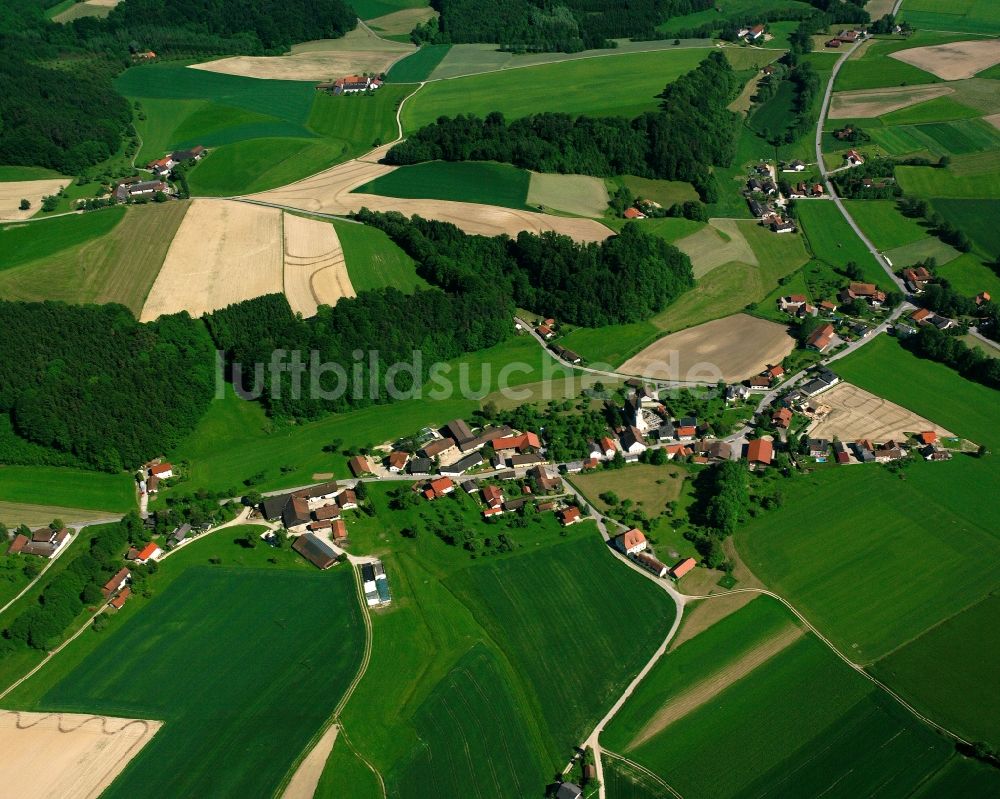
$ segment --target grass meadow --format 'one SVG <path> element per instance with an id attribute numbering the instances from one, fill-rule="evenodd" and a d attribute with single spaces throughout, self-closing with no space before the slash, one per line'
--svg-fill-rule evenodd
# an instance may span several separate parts
<path id="1" fill-rule="evenodd" d="M 0 501 L 104 511 L 111 513 L 124 512 L 135 506 L 135 488 L 131 478 L 125 474 L 113 474 L 52 466 L 18 466 L 0 465 Z"/>
<path id="2" fill-rule="evenodd" d="M 171 149 L 201 144 L 211 149 L 209 154 L 188 176 L 193 193 L 224 196 L 259 191 L 294 181 L 369 150 L 376 142 L 390 141 L 395 135 L 395 106 L 411 87 L 388 86 L 371 96 L 336 97 L 317 92 L 311 82 L 264 80 L 214 73 L 171 64 L 155 64 L 129 69 L 116 79 L 116 88 L 131 100 L 141 103 L 136 124 L 144 142 L 137 161 L 141 163 L 158 158 Z"/>
<path id="3" fill-rule="evenodd" d="M 879 284 L 886 284 L 889 278 L 847 223 L 835 205 L 831 201 L 799 202 L 796 207 L 797 216 L 814 257 L 832 266 L 841 268 L 853 260 L 861 268 L 865 280 Z"/>
<path id="4" fill-rule="evenodd" d="M 463 162 L 432 161 L 402 167 L 354 189 L 356 193 L 374 194 L 392 197 L 437 199 L 494 205 L 524 210 L 531 210 L 527 204 L 530 176 L 529 171 L 506 164 L 476 161 Z"/>
<path id="5" fill-rule="evenodd" d="M 1000 199 L 1000 172 L 989 175 L 957 175 L 950 170 L 931 167 L 901 166 L 896 169 L 896 174 L 899 185 L 907 195 L 928 198 L 971 199 Z"/>
<path id="6" fill-rule="evenodd" d="M 958 0 L 944 4 L 934 0 L 907 0 L 903 6 L 900 18 L 905 20 L 915 27 L 932 30 L 959 31 L 985 35 L 1000 35 L 1000 8 L 991 0 Z"/>
<path id="7" fill-rule="evenodd" d="M 42 232 L 51 224 L 58 234 L 62 220 L 90 220 L 88 224 L 116 222 L 111 229 L 95 237 L 88 237 L 71 245 L 0 271 L 0 297 L 28 301 L 56 300 L 71 303 L 119 303 L 128 307 L 137 318 L 162 265 L 175 233 L 187 211 L 190 203 L 182 201 L 128 207 L 116 212 L 105 211 L 55 219 L 43 223 Z M 44 237 L 30 244 L 29 250 L 44 251 L 48 239 Z M 75 224 L 79 231 L 89 226 Z M 67 241 L 60 236 L 55 241 Z"/>
<path id="8" fill-rule="evenodd" d="M 428 84 L 405 104 L 402 116 L 405 130 L 411 131 L 433 122 L 439 117 L 470 113 L 483 116 L 493 111 L 500 111 L 510 120 L 543 110 L 573 114 L 634 117 L 658 107 L 656 97 L 666 84 L 696 67 L 711 52 L 706 48 L 677 48 L 645 53 L 628 53 L 561 62 L 437 81 Z M 741 68 L 758 62 L 762 67 L 780 54 L 735 49 L 725 51 Z M 629 86 L 628 91 L 608 91 L 609 81 Z"/>
<path id="9" fill-rule="evenodd" d="M 919 30 L 906 38 L 899 37 L 879 38 L 868 45 L 860 58 L 849 59 L 840 70 L 834 87 L 836 91 L 878 88 L 905 85 L 918 85 L 942 82 L 937 76 L 894 58 L 890 57 L 891 53 L 906 49 L 936 45 L 971 38 L 965 35 L 929 30 Z"/>
<path id="10" fill-rule="evenodd" d="M 638 198 L 648 199 L 661 204 L 664 208 L 668 208 L 672 205 L 691 200 L 698 200 L 698 194 L 690 183 L 679 181 L 671 181 L 651 179 L 627 175 L 612 180 L 627 187 Z M 649 220 L 649 222 L 665 221 L 667 220 Z"/>
<path id="11" fill-rule="evenodd" d="M 846 207 L 868 238 L 881 250 L 888 250 L 910 244 L 928 236 L 929 232 L 918 220 L 906 217 L 898 210 L 894 200 L 844 200 Z"/>
<path id="12" fill-rule="evenodd" d="M 0 182 L 30 181 L 35 180 L 57 179 L 63 177 L 59 172 L 42 167 L 28 166 L 4 165 L 0 165 Z"/>
<path id="13" fill-rule="evenodd" d="M 760 598 L 680 646 L 661 661 L 605 733 L 603 743 L 661 776 L 685 797 L 755 796 L 765 792 L 790 796 L 867 795 L 878 790 L 890 775 L 895 788 L 914 787 L 946 761 L 951 751 L 949 744 L 906 714 L 896 703 L 837 659 L 818 639 L 808 634 L 791 642 L 763 665 L 734 680 L 723 670 L 737 652 L 746 652 L 769 633 L 792 624 L 792 616 L 770 599 Z M 721 673 L 713 695 L 649 739 L 627 749 L 633 735 L 664 702 L 696 686 L 712 673 Z"/>
<path id="14" fill-rule="evenodd" d="M 280 552 L 261 547 L 247 552 L 234 543 L 241 529 L 236 527 L 190 546 L 164 563 L 149 581 L 153 598 L 134 597 L 101 634 L 85 634 L 10 697 L 16 706 L 163 720 L 165 725 L 103 795 L 113 797 L 148 793 L 150 784 L 166 795 L 268 795 L 327 717 L 359 667 L 364 634 L 349 566 L 321 574 L 288 550 Z M 209 556 L 222 557 L 222 566 L 208 566 Z"/>
<path id="15" fill-rule="evenodd" d="M 391 286 L 408 294 L 430 285 L 416 274 L 416 262 L 382 231 L 371 226 L 335 219 L 332 223 L 342 246 L 351 282 L 357 292 Z"/>
<path id="16" fill-rule="evenodd" d="M 886 125 L 883 118 L 879 120 L 865 120 L 857 122 L 885 154 L 898 157 L 923 154 L 927 157 L 956 156 L 995 151 L 1000 144 L 1000 131 L 982 119 L 958 119 L 940 122 Z M 824 149 L 843 147 L 831 137 L 829 146 Z"/>
<path id="17" fill-rule="evenodd" d="M 982 514 L 979 500 L 997 483 L 1000 467 L 990 458 L 958 457 L 947 463 L 931 464 L 916 459 L 900 476 L 878 466 L 822 470 L 786 483 L 784 508 L 752 521 L 737 533 L 736 543 L 748 566 L 772 588 L 787 598 L 857 662 L 872 663 L 1000 587 L 1000 545 L 992 519 Z M 890 337 L 881 337 L 836 364 L 836 371 L 846 380 L 931 419 L 962 436 L 995 449 L 1000 444 L 994 419 L 995 390 L 965 380 L 947 366 L 915 357 Z M 833 509 L 819 524 L 816 509 Z"/>
<path id="18" fill-rule="evenodd" d="M 98 238 L 108 233 L 121 222 L 125 214 L 124 208 L 112 208 L 93 213 L 58 217 L 35 223 L 7 224 L 0 227 L 0 275 L 5 270 L 40 259 L 48 257 Z"/>
<path id="19" fill-rule="evenodd" d="M 425 45 L 412 54 L 394 64 L 387 75 L 388 80 L 398 83 L 418 83 L 428 79 L 452 48 L 451 44 L 442 44 L 440 45 Z"/>

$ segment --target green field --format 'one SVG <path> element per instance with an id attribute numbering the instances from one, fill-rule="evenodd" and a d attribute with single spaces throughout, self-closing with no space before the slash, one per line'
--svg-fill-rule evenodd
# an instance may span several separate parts
<path id="1" fill-rule="evenodd" d="M 865 280 L 883 285 L 888 285 L 888 277 L 862 242 L 853 231 L 835 205 L 830 202 L 799 202 L 796 208 L 798 218 L 812 251 L 816 258 L 833 266 L 842 268 L 850 261 L 857 263 L 862 270 Z"/>
<path id="2" fill-rule="evenodd" d="M 943 155 L 955 156 L 994 151 L 1000 144 L 1000 131 L 982 119 L 957 119 L 952 121 L 901 125 L 878 125 L 866 120 L 858 123 L 888 155 L 901 156 L 919 153 L 926 153 L 934 158 Z"/>
<path id="3" fill-rule="evenodd" d="M 59 467 L 37 466 L 0 466 L 0 501 L 117 512 L 123 512 L 135 506 L 135 489 L 131 478 L 125 474 L 111 474 Z"/>
<path id="4" fill-rule="evenodd" d="M 62 217 L 43 224 L 50 225 L 70 219 L 100 218 L 101 222 L 120 220 L 111 230 L 95 238 L 88 238 L 76 244 L 0 272 L 0 298 L 33 301 L 55 300 L 71 303 L 119 303 L 129 308 L 137 318 L 164 261 L 168 248 L 190 204 L 185 201 L 129 207 L 120 212 L 107 211 L 75 217 Z M 37 225 L 32 231 L 37 234 L 48 229 Z M 44 246 L 46 239 L 41 237 L 40 245 Z"/>
<path id="5" fill-rule="evenodd" d="M 969 740 L 985 740 L 996 746 L 1000 739 L 1000 697 L 987 686 L 997 686 L 1000 676 L 1000 595 L 993 595 L 942 623 L 875 664 L 873 671 L 907 699 L 930 714 L 935 720 Z"/>
<path id="6" fill-rule="evenodd" d="M 358 292 L 391 286 L 408 294 L 420 288 L 425 288 L 429 285 L 416 274 L 416 263 L 382 231 L 374 227 L 336 219 L 333 224 L 344 251 L 344 255 L 352 285 Z"/>
<path id="7" fill-rule="evenodd" d="M 368 20 L 406 9 L 426 7 L 428 3 L 424 0 L 352 0 L 351 6 L 361 19 Z"/>
<path id="8" fill-rule="evenodd" d="M 948 463 L 930 464 L 918 459 L 906 471 L 904 480 L 880 467 L 824 470 L 784 484 L 786 504 L 781 510 L 756 519 L 737 533 L 736 542 L 749 567 L 768 585 L 787 598 L 856 661 L 870 663 L 995 590 L 1000 583 L 1000 545 L 993 522 L 977 510 L 977 499 L 996 485 L 998 466 L 992 460 L 960 455 Z M 948 367 L 912 356 L 890 337 L 881 337 L 836 364 L 836 371 L 846 380 L 921 414 L 966 438 L 995 448 L 998 442 L 996 424 L 990 409 L 996 406 L 996 392 L 965 380 Z M 815 508 L 837 508 L 820 524 L 815 523 Z"/>
<path id="9" fill-rule="evenodd" d="M 903 267 L 922 262 L 929 258 L 935 258 L 939 266 L 952 262 L 960 256 L 959 251 L 932 236 L 928 236 L 918 241 L 885 251 L 885 255 L 891 262 L 895 268 Z"/>
<path id="10" fill-rule="evenodd" d="M 395 63 L 391 68 L 387 76 L 387 80 L 398 83 L 417 83 L 428 79 L 433 72 L 447 55 L 452 47 L 449 43 L 440 45 L 427 45 L 422 47 L 414 53 Z"/>
<path id="11" fill-rule="evenodd" d="M 759 135 L 767 139 L 781 139 L 794 117 L 793 104 L 795 100 L 795 92 L 791 81 L 781 81 L 775 95 L 765 102 L 754 107 L 749 118 L 749 123 L 752 129 Z"/>
<path id="12" fill-rule="evenodd" d="M 139 612 L 104 636 L 102 642 L 63 675 L 57 660 L 30 683 L 32 691 L 49 686 L 31 708 L 165 720 L 165 725 L 103 795 L 113 797 L 148 793 L 150 784 L 168 795 L 269 795 L 332 710 L 360 664 L 363 633 L 350 566 L 325 574 L 294 568 L 246 568 L 200 565 L 192 555 L 179 575 Z M 172 560 L 160 569 L 179 571 Z"/>
<path id="13" fill-rule="evenodd" d="M 41 167 L 4 165 L 0 165 L 0 182 L 9 182 L 54 179 L 65 177 L 56 171 Z"/>
<path id="14" fill-rule="evenodd" d="M 602 217 L 608 209 L 608 191 L 605 181 L 600 178 L 584 175 L 531 172 L 527 198 L 527 203 L 533 210 L 552 211 L 591 217 Z"/>
<path id="15" fill-rule="evenodd" d="M 632 117 L 657 108 L 656 97 L 668 83 L 697 66 L 709 54 L 706 49 L 678 48 L 659 52 L 630 53 L 509 70 L 429 83 L 405 104 L 402 116 L 405 130 L 411 131 L 433 122 L 439 117 L 470 113 L 483 116 L 493 111 L 501 111 L 509 120 L 541 111 L 603 116 L 614 115 Z M 778 53 L 767 53 L 732 49 L 725 52 L 742 66 L 757 60 L 762 66 L 777 57 Z M 628 92 L 608 91 L 610 82 L 629 86 Z"/>
<path id="16" fill-rule="evenodd" d="M 684 644 L 660 661 L 603 736 L 605 745 L 654 771 L 685 797 L 757 796 L 765 793 L 788 796 L 855 796 L 876 794 L 891 774 L 893 788 L 902 796 L 945 763 L 951 752 L 950 744 L 916 721 L 885 694 L 851 670 L 810 634 L 795 640 L 759 667 L 732 682 L 731 677 L 715 687 L 719 692 L 635 748 L 627 748 L 635 731 L 659 708 L 691 688 L 766 637 L 765 632 L 792 625 L 792 617 L 775 602 L 762 597 Z"/>
<path id="17" fill-rule="evenodd" d="M 106 235 L 123 219 L 126 211 L 122 208 L 115 208 L 90 213 L 58 217 L 40 222 L 0 225 L 0 272 L 29 262 L 48 257 Z"/>
<path id="18" fill-rule="evenodd" d="M 717 0 L 713 7 L 705 10 L 671 17 L 657 27 L 660 32 L 669 33 L 696 28 L 706 24 L 718 22 L 732 16 L 740 18 L 751 17 L 771 12 L 793 11 L 797 12 L 809 8 L 806 4 L 797 0 Z"/>
<path id="19" fill-rule="evenodd" d="M 972 38 L 960 33 L 948 33 L 930 30 L 918 30 L 907 38 L 897 37 L 879 38 L 867 46 L 860 58 L 849 59 L 840 70 L 834 88 L 838 91 L 878 88 L 892 86 L 937 83 L 942 80 L 932 74 L 890 56 L 895 51 L 935 45 Z"/>
<path id="20" fill-rule="evenodd" d="M 996 224 L 1000 216 L 1000 199 L 939 199 L 935 198 L 932 202 L 933 209 L 943 217 L 966 233 L 978 252 L 987 257 L 1000 255 L 1000 225 Z"/>
<path id="21" fill-rule="evenodd" d="M 629 175 L 614 179 L 631 190 L 634 196 L 660 203 L 664 208 L 668 208 L 672 205 L 691 200 L 698 200 L 698 194 L 690 183 L 679 181 L 668 181 L 643 178 Z M 664 220 L 649 220 L 652 221 L 666 221 Z"/>
<path id="22" fill-rule="evenodd" d="M 1000 34 L 1000 8 L 991 0 L 957 0 L 943 4 L 936 0 L 905 0 L 900 17 L 915 27 L 933 30 L 960 31 L 981 34 Z"/>
<path id="23" fill-rule="evenodd" d="M 405 198 L 423 198 L 477 203 L 529 210 L 527 203 L 530 175 L 528 171 L 505 164 L 478 161 L 464 162 L 433 161 L 402 167 L 354 189 L 353 192 Z"/>
<path id="24" fill-rule="evenodd" d="M 979 199 L 1000 199 L 1000 174 L 957 175 L 948 169 L 937 169 L 932 167 L 903 166 L 896 168 L 896 174 L 899 185 L 907 195 L 928 198 Z"/>
<path id="25" fill-rule="evenodd" d="M 259 191 L 294 181 L 369 150 L 377 142 L 389 141 L 396 136 L 395 106 L 411 87 L 387 86 L 372 96 L 334 96 L 317 92 L 311 82 L 264 80 L 215 73 L 169 64 L 155 64 L 129 69 L 116 79 L 116 88 L 131 100 L 139 100 L 144 118 L 135 121 L 144 143 L 137 160 L 140 164 L 158 158 L 171 149 L 202 144 L 210 149 L 210 154 L 188 175 L 192 193 L 226 195 Z"/>
<path id="26" fill-rule="evenodd" d="M 898 210 L 894 200 L 845 200 L 845 206 L 862 230 L 880 250 L 887 250 L 913 243 L 930 235 L 928 230 L 920 224 L 918 220 L 906 217 Z"/>

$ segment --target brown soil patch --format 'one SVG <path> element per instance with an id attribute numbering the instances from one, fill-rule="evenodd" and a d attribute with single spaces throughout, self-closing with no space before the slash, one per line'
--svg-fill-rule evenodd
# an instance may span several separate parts
<path id="1" fill-rule="evenodd" d="M 721 670 L 697 683 L 684 693 L 672 699 L 653 716 L 628 745 L 627 750 L 632 750 L 649 740 L 673 723 L 694 711 L 788 647 L 803 635 L 803 630 L 789 623 L 786 628 L 742 655 Z"/>
<path id="2" fill-rule="evenodd" d="M 768 365 L 780 363 L 794 347 L 794 342 L 782 325 L 742 314 L 734 315 L 705 323 L 661 338 L 625 362 L 619 369 L 621 373 L 656 379 L 676 380 L 713 383 L 721 379 L 728 383 L 737 382 L 758 373 Z"/>
<path id="3" fill-rule="evenodd" d="M 832 95 L 829 113 L 829 118 L 865 118 L 876 117 L 955 92 L 950 86 L 932 85 L 913 87 L 893 87 L 871 90 L 860 90 L 837 92 Z"/>
<path id="4" fill-rule="evenodd" d="M 957 80 L 970 78 L 1000 62 L 1000 44 L 994 38 L 984 40 L 962 41 L 939 45 L 907 49 L 891 53 L 891 57 L 917 67 L 945 80 Z"/>
<path id="5" fill-rule="evenodd" d="M 399 59 L 415 51 L 415 45 L 385 40 L 360 27 L 340 39 L 314 41 L 295 46 L 289 55 L 271 57 L 237 56 L 191 65 L 191 68 L 220 73 L 262 79 L 317 81 L 330 80 L 347 75 L 367 72 L 384 73 Z"/>
<path id="6" fill-rule="evenodd" d="M 849 383 L 841 383 L 818 396 L 818 401 L 830 408 L 830 412 L 811 426 L 809 432 L 812 437 L 850 441 L 865 438 L 878 442 L 904 439 L 906 433 L 916 433 L 933 430 L 942 436 L 952 437 L 954 434 L 942 427 L 902 407 Z"/>
<path id="7" fill-rule="evenodd" d="M 297 768 L 282 796 L 282 799 L 312 799 L 315 793 L 326 763 L 332 753 L 340 728 L 338 724 L 333 724 L 323 735 Z"/>
<path id="8" fill-rule="evenodd" d="M 334 477 L 334 473 L 330 472 L 326 472 L 322 473 L 315 473 L 312 475 L 312 479 L 318 481 L 324 481 L 332 479 Z"/>
<path id="9" fill-rule="evenodd" d="M 409 34 L 415 26 L 433 18 L 437 16 L 437 12 L 429 7 L 405 9 L 366 21 L 368 25 L 378 31 L 390 35 Z"/>
<path id="10" fill-rule="evenodd" d="M 682 623 L 677 633 L 670 643 L 670 652 L 685 642 L 695 637 L 723 619 L 741 609 L 761 595 L 754 593 L 746 592 L 727 595 L 707 600 L 699 600 L 690 604 L 685 607 Z"/>
<path id="11" fill-rule="evenodd" d="M 66 178 L 24 181 L 0 182 L 0 220 L 23 220 L 29 218 L 39 211 L 43 196 L 56 194 L 59 190 L 69 184 L 70 179 Z M 28 210 L 20 211 L 19 206 L 22 199 L 28 199 L 32 206 Z"/>
<path id="12" fill-rule="evenodd" d="M 0 746 L 4 754 L 0 761 L 0 780 L 5 795 L 28 799 L 86 799 L 99 796 L 105 789 L 160 728 L 162 722 L 64 713 L 31 713 L 0 710 Z"/>
<path id="13" fill-rule="evenodd" d="M 225 200 L 196 199 L 192 204 L 179 228 L 141 313 L 140 321 L 150 321 L 160 316 L 185 310 L 195 316 L 255 297 L 283 291 L 282 211 Z"/>
<path id="14" fill-rule="evenodd" d="M 346 215 L 365 207 L 375 211 L 397 211 L 408 216 L 416 214 L 428 219 L 450 222 L 469 233 L 493 236 L 503 233 L 514 236 L 521 231 L 538 232 L 551 230 L 568 235 L 579 241 L 599 241 L 608 237 L 612 231 L 595 220 L 554 216 L 546 214 L 472 203 L 422 199 L 393 198 L 361 193 L 352 193 L 353 189 L 392 171 L 396 168 L 372 161 L 379 155 L 376 151 L 362 158 L 349 161 L 290 185 L 249 196 L 253 199 L 310 212 Z"/>
<path id="15" fill-rule="evenodd" d="M 314 316 L 320 304 L 334 306 L 341 297 L 355 297 L 356 293 L 349 277 L 340 241 L 331 223 L 307 219 L 286 213 L 284 217 L 284 291 L 293 310 L 307 317 Z"/>
<path id="16" fill-rule="evenodd" d="M 996 113 L 983 117 L 984 121 L 992 125 L 1000 131 L 1000 113 Z"/>

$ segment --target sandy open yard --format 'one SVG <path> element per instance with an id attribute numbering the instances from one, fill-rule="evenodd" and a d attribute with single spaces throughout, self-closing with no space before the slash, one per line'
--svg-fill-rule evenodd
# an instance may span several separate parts
<path id="1" fill-rule="evenodd" d="M 269 57 L 257 56 L 235 56 L 190 66 L 195 69 L 261 79 L 315 81 L 331 80 L 347 75 L 367 72 L 384 73 L 399 59 L 415 51 L 415 45 L 382 39 L 359 27 L 340 39 L 314 41 L 295 46 L 289 55 Z"/>
<path id="2" fill-rule="evenodd" d="M 1000 62 L 1000 42 L 994 39 L 962 41 L 939 45 L 907 49 L 891 53 L 891 57 L 910 64 L 946 80 L 958 80 L 972 77 L 978 73 Z"/>
<path id="3" fill-rule="evenodd" d="M 597 217 L 602 215 L 607 208 L 609 198 L 606 186 L 603 179 L 582 175 L 547 174 L 531 172 L 527 204 L 585 216 Z"/>
<path id="4" fill-rule="evenodd" d="M 187 310 L 193 317 L 253 297 L 283 291 L 282 211 L 233 201 L 197 199 L 192 204 L 179 228 L 141 313 L 141 321 L 150 321 L 161 315 Z"/>
<path id="5" fill-rule="evenodd" d="M 759 265 L 759 261 L 739 227 L 737 220 L 722 218 L 709 219 L 709 225 L 695 233 L 677 241 L 675 245 L 689 256 L 692 262 L 694 277 L 700 278 L 717 267 L 730 262 L 737 261 L 754 266 Z"/>
<path id="6" fill-rule="evenodd" d="M 39 210 L 43 196 L 55 194 L 62 188 L 69 184 L 70 178 L 25 181 L 0 182 L 0 220 L 21 220 L 29 218 Z M 19 206 L 22 199 L 28 199 L 31 204 L 30 208 L 24 211 L 20 210 Z"/>
<path id="7" fill-rule="evenodd" d="M 769 364 L 779 364 L 791 351 L 795 344 L 782 325 L 742 314 L 734 315 L 705 323 L 661 338 L 625 362 L 619 369 L 621 373 L 658 379 L 713 383 L 721 379 L 728 383 L 740 381 L 760 372 Z"/>
<path id="8" fill-rule="evenodd" d="M 829 118 L 861 118 L 876 117 L 932 99 L 953 93 L 953 89 L 946 85 L 931 85 L 908 87 L 893 87 L 869 90 L 860 90 L 837 92 L 832 95 L 829 113 Z"/>
<path id="9" fill-rule="evenodd" d="M 319 304 L 334 305 L 342 297 L 355 297 L 356 293 L 349 277 L 340 241 L 332 225 L 328 222 L 312 220 L 286 213 L 284 217 L 284 291 L 293 311 L 300 312 L 306 317 L 315 316 Z"/>
<path id="10" fill-rule="evenodd" d="M 552 230 L 568 235 L 579 241 L 600 241 L 612 234 L 609 229 L 595 220 L 565 217 L 480 204 L 438 200 L 396 198 L 360 193 L 351 193 L 353 189 L 392 171 L 396 168 L 374 162 L 387 147 L 383 148 L 361 158 L 349 161 L 287 186 L 252 195 L 251 198 L 305 211 L 345 215 L 365 207 L 377 211 L 397 211 L 408 216 L 417 214 L 425 218 L 451 222 L 466 232 L 493 236 L 503 233 L 514 235 L 522 231 L 537 232 Z"/>
<path id="11" fill-rule="evenodd" d="M 103 791 L 160 728 L 161 722 L 64 713 L 35 713 L 0 711 L 0 783 L 3 795 L 23 799 L 86 799 L 99 796 Z"/>
<path id="12" fill-rule="evenodd" d="M 830 408 L 829 413 L 810 427 L 809 433 L 812 437 L 832 439 L 836 438 L 848 442 L 863 438 L 878 442 L 903 439 L 907 433 L 916 433 L 933 430 L 942 436 L 953 436 L 950 431 L 902 407 L 849 383 L 840 383 L 817 397 L 818 401 Z"/>
<path id="13" fill-rule="evenodd" d="M 629 744 L 627 749 L 633 749 L 650 739 L 667 727 L 700 707 L 778 654 L 800 638 L 803 634 L 802 628 L 790 624 L 785 628 L 745 653 L 721 670 L 696 683 L 679 696 L 674 697 L 653 716 Z"/>

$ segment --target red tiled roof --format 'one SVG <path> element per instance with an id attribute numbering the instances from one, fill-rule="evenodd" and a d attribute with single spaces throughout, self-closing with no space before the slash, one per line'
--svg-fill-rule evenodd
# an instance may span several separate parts
<path id="1" fill-rule="evenodd" d="M 568 524 L 577 520 L 580 518 L 580 510 L 576 507 L 569 507 L 564 509 L 559 513 L 561 522 L 564 524 Z"/>
<path id="2" fill-rule="evenodd" d="M 168 471 L 172 471 L 172 465 L 169 463 L 161 463 L 161 464 L 151 467 L 150 472 L 153 476 L 157 476 L 164 473 Z"/>
<path id="3" fill-rule="evenodd" d="M 117 610 L 123 606 L 126 600 L 130 597 L 131 593 L 130 587 L 126 586 L 119 593 L 109 604 Z"/>
<path id="4" fill-rule="evenodd" d="M 918 437 L 921 442 L 928 445 L 936 442 L 938 438 L 937 432 L 933 431 L 926 431 L 920 433 Z"/>
<path id="5" fill-rule="evenodd" d="M 640 530 L 633 528 L 623 534 L 623 545 L 626 550 L 630 549 L 635 546 L 642 544 L 646 542 L 646 538 Z"/>
<path id="6" fill-rule="evenodd" d="M 494 450 L 498 451 L 508 449 L 514 449 L 521 450 L 529 448 L 533 448 L 537 449 L 541 447 L 541 441 L 536 433 L 529 431 L 520 435 L 497 439 L 493 443 Z"/>
<path id="7" fill-rule="evenodd" d="M 770 464 L 772 459 L 773 451 L 773 446 L 770 440 L 764 439 L 750 440 L 748 445 L 747 456 L 749 462 L 754 463 Z"/>
<path id="8" fill-rule="evenodd" d="M 689 557 L 681 561 L 672 568 L 671 572 L 675 579 L 682 577 L 696 567 L 696 563 L 695 559 Z"/>
<path id="9" fill-rule="evenodd" d="M 141 550 L 137 553 L 137 558 L 141 560 L 148 560 L 159 548 L 155 542 L 150 542 Z"/>
<path id="10" fill-rule="evenodd" d="M 347 530 L 345 522 L 340 519 L 338 519 L 332 522 L 331 527 L 334 540 L 340 540 L 347 537 Z"/>

